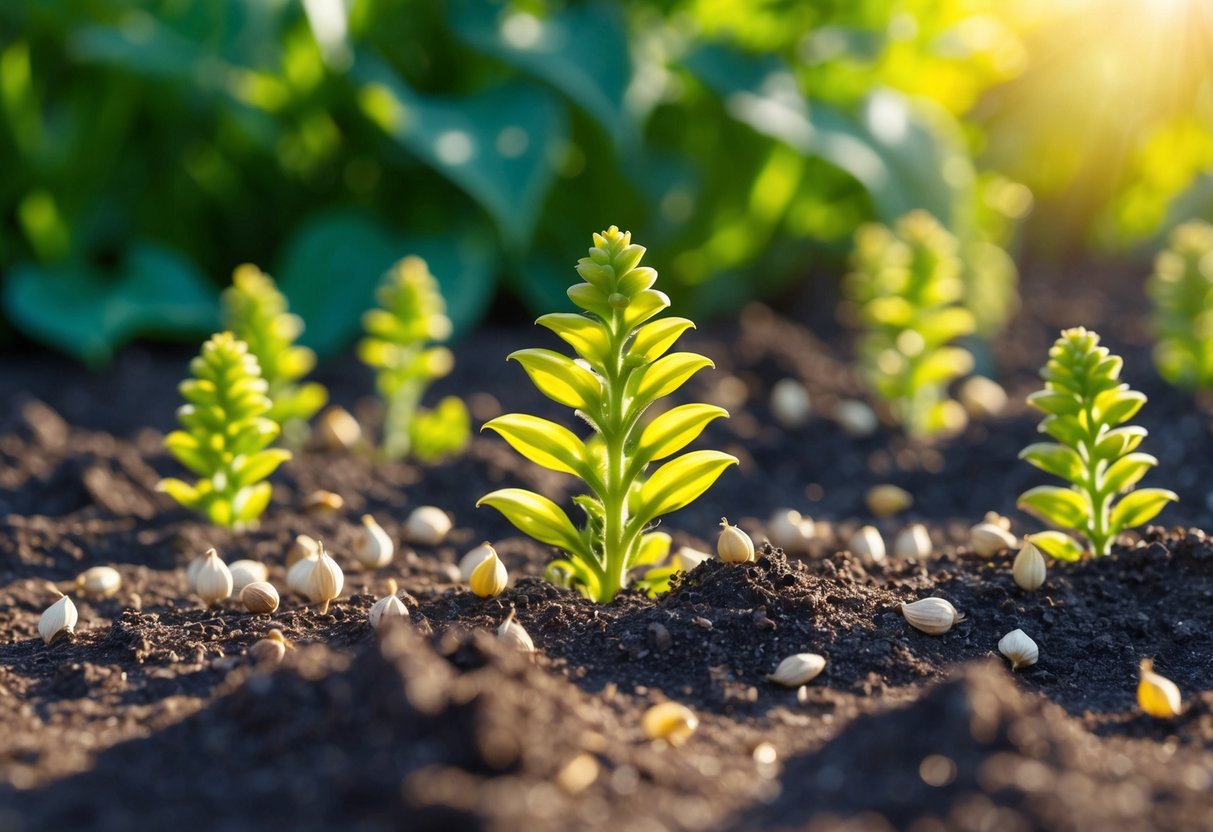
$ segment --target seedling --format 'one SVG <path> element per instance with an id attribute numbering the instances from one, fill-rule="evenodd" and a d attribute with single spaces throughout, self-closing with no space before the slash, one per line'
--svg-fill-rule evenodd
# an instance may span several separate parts
<path id="1" fill-rule="evenodd" d="M 1213 389 L 1213 225 L 1200 221 L 1193 221 L 1177 227 L 1170 237 L 1170 247 L 1157 256 L 1154 272 L 1147 283 L 1147 290 L 1154 303 L 1155 361 L 1160 375 L 1171 384 L 1186 389 Z"/>
<path id="2" fill-rule="evenodd" d="M 461 450 L 467 443 L 470 432 L 470 420 L 463 402 L 455 397 L 446 397 L 431 413 L 419 409 L 422 396 L 431 382 L 448 374 L 453 367 L 453 356 L 447 348 L 434 344 L 448 338 L 453 331 L 439 286 L 423 259 L 411 256 L 401 260 L 387 273 L 378 291 L 379 308 L 367 312 L 362 319 L 367 337 L 360 342 L 358 349 L 362 361 L 377 371 L 377 387 L 386 407 L 382 453 L 390 459 L 402 458 L 410 453 L 425 461 Z"/>
<path id="3" fill-rule="evenodd" d="M 972 333 L 975 325 L 972 314 L 958 303 L 964 292 L 956 240 L 929 213 L 915 210 L 898 221 L 894 230 L 878 224 L 865 225 L 857 232 L 852 272 L 843 285 L 862 331 L 857 349 L 862 370 L 872 390 L 886 403 L 893 418 L 913 436 L 926 437 L 959 428 L 964 422 L 963 408 L 947 396 L 947 384 L 972 369 L 972 357 L 966 349 L 950 344 L 957 338 Z"/>
<path id="4" fill-rule="evenodd" d="M 238 338 L 246 343 L 251 354 L 256 358 L 268 387 L 268 395 L 272 404 L 268 417 L 280 425 L 287 443 L 294 446 L 301 445 L 308 434 L 307 422 L 328 402 L 327 390 L 318 383 L 299 383 L 315 367 L 316 357 L 310 349 L 294 344 L 305 327 L 302 319 L 290 313 L 287 301 L 270 277 L 251 264 L 238 266 L 233 275 L 233 285 L 222 293 L 224 325 Z"/>
<path id="5" fill-rule="evenodd" d="M 1031 444 L 1019 456 L 1044 471 L 1071 483 L 1071 487 L 1039 486 L 1019 495 L 1019 506 L 1051 524 L 1083 537 L 1096 555 L 1107 554 L 1115 537 L 1123 530 L 1143 524 L 1157 515 L 1167 503 L 1179 499 L 1173 491 L 1155 488 L 1139 489 L 1126 494 L 1158 461 L 1153 456 L 1135 451 L 1148 433 L 1143 427 L 1124 425 L 1146 403 L 1146 396 L 1120 381 L 1123 360 L 1099 345 L 1099 335 L 1082 327 L 1065 330 L 1049 351 L 1049 360 L 1040 373 L 1046 387 L 1030 395 L 1027 402 L 1046 414 L 1038 429 L 1057 441 Z M 1059 531 L 1047 531 L 1030 536 L 1038 548 L 1059 559 L 1077 560 L 1084 550 L 1077 541 Z"/>
<path id="6" fill-rule="evenodd" d="M 284 461 L 292 457 L 288 450 L 267 448 L 279 436 L 279 425 L 267 416 L 272 406 L 256 359 L 245 344 L 229 332 L 221 332 L 207 341 L 190 365 L 194 378 L 184 381 L 179 388 L 187 403 L 177 410 L 178 419 L 184 430 L 173 431 L 165 438 L 165 447 L 183 464 L 200 477 L 193 486 L 177 478 L 162 479 L 157 486 L 182 505 L 197 512 L 221 527 L 243 527 L 253 524 L 268 505 L 272 489 L 266 478 Z"/>
<path id="7" fill-rule="evenodd" d="M 542 394 L 573 409 L 594 431 L 585 441 L 563 426 L 535 416 L 511 413 L 486 423 L 527 459 L 544 467 L 580 478 L 589 492 L 573 498 L 586 516 L 580 529 L 553 500 L 517 487 L 493 491 L 478 502 L 495 508 L 523 532 L 566 553 L 548 571 L 565 578 L 593 600 L 608 602 L 628 583 L 630 569 L 664 560 L 671 540 L 665 533 L 646 531 L 658 516 L 683 508 L 704 493 L 735 458 L 717 451 L 699 450 L 675 457 L 647 475 L 650 463 L 670 457 L 693 441 L 711 421 L 729 415 L 721 408 L 705 404 L 685 404 L 671 409 L 642 425 L 641 418 L 652 403 L 678 389 L 699 370 L 713 366 L 709 358 L 689 352 L 666 353 L 680 335 L 695 324 L 678 316 L 651 320 L 670 305 L 667 295 L 651 288 L 657 277 L 656 270 L 638 265 L 646 249 L 631 243 L 631 235 L 614 227 L 595 236 L 589 256 L 580 260 L 576 269 L 585 281 L 568 289 L 569 298 L 588 314 L 560 313 L 544 315 L 536 322 L 554 332 L 576 350 L 579 361 L 548 349 L 521 349 L 508 357 L 519 362 Z"/>

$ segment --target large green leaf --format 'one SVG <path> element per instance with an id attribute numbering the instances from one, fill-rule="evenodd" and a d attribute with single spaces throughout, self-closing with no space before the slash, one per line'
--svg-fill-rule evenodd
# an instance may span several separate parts
<path id="1" fill-rule="evenodd" d="M 1170 502 L 1177 501 L 1179 497 L 1173 492 L 1165 489 L 1147 488 L 1135 491 L 1122 498 L 1112 510 L 1111 523 L 1114 529 L 1126 529 L 1138 526 L 1152 519 Z"/>
<path id="2" fill-rule="evenodd" d="M 1039 486 L 1021 494 L 1018 503 L 1019 507 L 1032 513 L 1049 523 L 1068 529 L 1082 529 L 1086 524 L 1090 510 L 1085 498 L 1073 490 L 1051 486 Z"/>
<path id="3" fill-rule="evenodd" d="M 525 534 L 537 540 L 562 549 L 567 552 L 587 558 L 592 557 L 568 516 L 555 503 L 539 494 L 518 488 L 508 488 L 492 492 L 478 500 L 477 506 L 488 505 L 497 509 L 516 527 Z"/>
<path id="4" fill-rule="evenodd" d="M 565 427 L 549 420 L 526 414 L 507 414 L 488 421 L 482 428 L 495 431 L 523 456 L 539 465 L 559 472 L 571 474 L 586 479 L 590 476 L 591 464 L 589 452 L 582 440 Z"/>
<path id="5" fill-rule="evenodd" d="M 510 83 L 462 98 L 426 97 L 412 90 L 389 65 L 367 52 L 358 53 L 352 73 L 363 111 L 397 142 L 470 195 L 493 218 L 506 245 L 521 251 L 527 247 L 543 201 L 556 177 L 554 160 L 567 135 L 567 124 L 559 103 L 547 90 L 520 82 Z"/>
<path id="6" fill-rule="evenodd" d="M 646 426 L 640 436 L 636 456 L 645 462 L 664 458 L 680 450 L 696 438 L 709 423 L 718 418 L 728 418 L 728 411 L 713 405 L 693 403 L 676 407 L 658 416 Z"/>
<path id="7" fill-rule="evenodd" d="M 1072 483 L 1082 481 L 1085 476 L 1085 466 L 1079 454 L 1069 447 L 1056 443 L 1034 443 L 1023 449 L 1018 458 L 1026 460 L 1039 469 Z"/>
<path id="8" fill-rule="evenodd" d="M 728 467 L 739 463 L 735 457 L 718 451 L 704 450 L 690 452 L 674 459 L 657 469 L 639 491 L 634 511 L 636 522 L 646 523 L 659 516 L 680 509 L 692 502 L 705 492 Z"/>
<path id="9" fill-rule="evenodd" d="M 113 273 L 106 273 L 88 265 L 71 261 L 51 266 L 25 264 L 11 270 L 4 285 L 4 309 L 13 323 L 27 335 L 94 365 L 106 363 L 117 347 L 136 337 L 145 336 L 185 340 L 203 336 L 219 327 L 217 292 L 197 267 L 172 249 L 145 240 L 134 244 Z"/>

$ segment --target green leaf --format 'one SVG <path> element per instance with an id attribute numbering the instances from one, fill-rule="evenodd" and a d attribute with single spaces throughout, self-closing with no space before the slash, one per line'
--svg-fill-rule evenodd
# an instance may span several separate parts
<path id="1" fill-rule="evenodd" d="M 1040 390 L 1029 395 L 1027 399 L 1028 404 L 1046 413 L 1058 416 L 1077 414 L 1082 408 L 1082 401 L 1074 394 L 1056 392 L 1048 390 Z"/>
<path id="2" fill-rule="evenodd" d="M 1114 507 L 1111 514 L 1111 528 L 1118 530 L 1133 528 L 1147 522 L 1155 517 L 1169 502 L 1178 501 L 1178 496 L 1173 492 L 1165 489 L 1150 488 L 1137 490 L 1122 498 Z"/>
<path id="3" fill-rule="evenodd" d="M 1085 550 L 1079 543 L 1069 536 L 1057 531 L 1045 531 L 1028 536 L 1029 540 L 1043 552 L 1056 559 L 1073 562 L 1080 560 Z"/>
<path id="4" fill-rule="evenodd" d="M 1055 443 L 1034 443 L 1019 453 L 1019 459 L 1025 459 L 1038 468 L 1069 482 L 1080 482 L 1085 476 L 1085 467 L 1081 458 L 1076 451 L 1067 446 Z"/>
<path id="5" fill-rule="evenodd" d="M 1040 427 L 1050 436 L 1065 445 L 1072 447 L 1076 447 L 1086 440 L 1087 436 L 1086 431 L 1073 416 L 1048 416 L 1041 422 Z"/>
<path id="6" fill-rule="evenodd" d="M 949 306 L 934 310 L 921 318 L 914 328 L 923 338 L 928 348 L 949 343 L 957 338 L 970 334 L 974 331 L 975 323 L 972 313 L 964 307 Z"/>
<path id="7" fill-rule="evenodd" d="M 539 494 L 519 488 L 508 488 L 495 491 L 481 498 L 476 505 L 488 505 L 497 509 L 519 530 L 538 541 L 554 546 L 572 554 L 587 558 L 592 557 L 571 521 L 555 503 Z"/>
<path id="8" fill-rule="evenodd" d="M 686 330 L 695 328 L 694 323 L 688 319 L 676 317 L 669 317 L 648 323 L 637 330 L 631 343 L 627 349 L 627 359 L 634 365 L 647 364 L 661 357 Z"/>
<path id="9" fill-rule="evenodd" d="M 1148 434 L 1147 429 L 1136 426 L 1124 426 L 1108 431 L 1100 437 L 1095 446 L 1095 454 L 1098 459 L 1115 459 L 1136 449 Z"/>
<path id="10" fill-rule="evenodd" d="M 658 468 L 639 491 L 636 520 L 642 524 L 650 521 L 658 516 L 678 510 L 695 500 L 711 486 L 726 468 L 739 462 L 735 457 L 718 451 L 705 450 L 691 452 L 676 458 Z"/>
<path id="11" fill-rule="evenodd" d="M 1151 455 L 1144 453 L 1133 453 L 1120 458 L 1110 465 L 1104 475 L 1100 491 L 1104 494 L 1115 494 L 1125 491 L 1134 485 L 1152 468 L 1158 465 L 1158 460 Z"/>
<path id="12" fill-rule="evenodd" d="M 214 468 L 216 463 L 205 451 L 194 436 L 184 431 L 177 430 L 170 433 L 164 440 L 165 448 L 179 461 L 192 471 L 200 476 L 207 476 Z"/>
<path id="13" fill-rule="evenodd" d="M 418 409 L 408 429 L 410 451 L 419 461 L 428 463 L 462 451 L 470 440 L 471 419 L 466 406 L 458 396 L 445 396 L 433 410 Z"/>
<path id="14" fill-rule="evenodd" d="M 718 418 L 728 418 L 728 411 L 713 405 L 693 403 L 676 407 L 656 417 L 642 431 L 636 451 L 636 457 L 647 461 L 662 459 L 680 450 L 695 439 L 710 422 Z"/>
<path id="15" fill-rule="evenodd" d="M 552 313 L 540 317 L 535 323 L 552 331 L 572 347 L 584 359 L 596 367 L 603 367 L 610 345 L 609 337 L 601 323 L 585 315 L 570 313 Z"/>
<path id="16" fill-rule="evenodd" d="M 642 535 L 640 544 L 629 568 L 653 565 L 664 561 L 669 555 L 673 537 L 664 532 L 653 532 Z"/>
<path id="17" fill-rule="evenodd" d="M 1128 389 L 1126 384 L 1115 389 L 1106 391 L 1096 396 L 1094 403 L 1095 416 L 1102 424 L 1113 425 L 1118 425 L 1133 417 L 1146 402 L 1146 395 L 1140 392 Z"/>
<path id="18" fill-rule="evenodd" d="M 681 352 L 670 354 L 635 372 L 628 384 L 638 405 L 642 407 L 672 392 L 680 387 L 692 376 L 701 369 L 715 367 L 711 360 L 695 353 Z"/>
<path id="19" fill-rule="evenodd" d="M 570 407 L 590 413 L 596 412 L 602 396 L 602 384 L 599 378 L 564 355 L 545 349 L 523 349 L 510 354 L 507 359 L 519 361 L 537 388 L 552 400 Z"/>
<path id="20" fill-rule="evenodd" d="M 166 478 L 159 481 L 156 486 L 156 490 L 167 494 L 180 505 L 192 510 L 197 510 L 200 504 L 200 495 L 196 488 L 179 479 L 173 478 Z"/>
<path id="21" fill-rule="evenodd" d="M 961 347 L 942 347 L 927 355 L 914 367 L 909 384 L 912 390 L 945 384 L 971 370 L 973 366 L 973 359 L 968 350 Z"/>
<path id="22" fill-rule="evenodd" d="M 291 458 L 291 452 L 281 449 L 271 449 L 249 455 L 235 460 L 232 466 L 232 477 L 237 487 L 241 487 L 256 484 L 270 475 L 283 463 Z"/>
<path id="23" fill-rule="evenodd" d="M 593 477 L 588 451 L 584 443 L 573 433 L 557 423 L 537 417 L 523 414 L 505 414 L 486 423 L 482 429 L 489 429 L 498 433 L 517 451 L 531 461 L 546 468 L 586 479 Z"/>
<path id="24" fill-rule="evenodd" d="M 646 289 L 633 296 L 623 315 L 623 325 L 625 330 L 630 330 L 663 311 L 670 306 L 670 299 L 665 293 L 651 289 Z"/>
<path id="25" fill-rule="evenodd" d="M 260 517 L 268 505 L 272 495 L 272 486 L 266 481 L 239 491 L 230 508 L 230 518 L 237 524 L 241 525 L 250 523 Z"/>
<path id="26" fill-rule="evenodd" d="M 1087 524 L 1090 511 L 1086 499 L 1081 495 L 1069 489 L 1050 486 L 1039 486 L 1020 495 L 1018 503 L 1019 507 L 1036 515 L 1048 523 L 1068 529 L 1081 529 Z"/>

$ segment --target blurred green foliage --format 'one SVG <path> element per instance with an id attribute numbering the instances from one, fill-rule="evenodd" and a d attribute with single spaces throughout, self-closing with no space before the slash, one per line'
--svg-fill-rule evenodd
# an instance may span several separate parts
<path id="1" fill-rule="evenodd" d="M 733 309 L 744 298 L 771 294 L 820 263 L 839 265 L 856 226 L 871 219 L 889 223 L 913 208 L 926 209 L 958 237 L 967 280 L 998 297 L 1012 263 L 1004 251 L 1032 200 L 1021 186 L 977 169 L 974 160 L 985 148 L 983 94 L 1029 66 L 1025 23 L 995 0 L 646 0 L 570 2 L 551 0 L 220 0 L 200 4 L 163 0 L 17 0 L 0 5 L 0 151 L 9 162 L 0 183 L 0 240 L 4 313 L 22 332 L 87 360 L 104 362 L 118 344 L 137 336 L 195 337 L 216 327 L 219 285 L 239 262 L 270 264 L 292 308 L 308 324 L 301 342 L 323 356 L 354 341 L 380 275 L 406 252 L 422 255 L 441 278 L 457 333 L 482 318 L 500 284 L 537 311 L 564 305 L 564 252 L 576 247 L 583 229 L 620 222 L 645 236 L 677 303 L 694 315 Z M 1168 194 L 1182 189 L 1144 160 L 1138 182 L 1163 181 Z M 1178 128 L 1158 138 L 1163 156 L 1172 143 L 1200 145 Z M 999 326 L 975 306 L 981 332 Z M 158 280 L 146 280 L 148 258 L 157 260 Z M 1199 169 L 1203 151 L 1193 150 L 1187 168 Z"/>
<path id="2" fill-rule="evenodd" d="M 1213 390 L 1213 225 L 1202 221 L 1191 221 L 1176 228 L 1171 234 L 1168 247 L 1157 255 L 1154 271 L 1147 283 L 1147 290 L 1154 304 L 1155 362 L 1161 376 L 1172 384 L 1188 390 Z"/>

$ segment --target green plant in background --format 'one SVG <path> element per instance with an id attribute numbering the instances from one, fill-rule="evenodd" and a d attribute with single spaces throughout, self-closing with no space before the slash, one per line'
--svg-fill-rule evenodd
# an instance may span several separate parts
<path id="1" fill-rule="evenodd" d="M 272 406 L 256 357 L 230 331 L 212 335 L 189 365 L 193 376 L 179 386 L 186 403 L 176 413 L 183 430 L 172 431 L 165 439 L 165 448 L 200 478 L 192 485 L 174 477 L 161 480 L 157 488 L 220 527 L 239 528 L 254 524 L 268 504 L 273 490 L 265 479 L 283 462 L 292 457 L 288 450 L 268 448 L 279 435 L 279 425 L 267 416 Z"/>
<path id="2" fill-rule="evenodd" d="M 254 265 L 244 263 L 233 272 L 233 285 L 221 295 L 224 326 L 246 344 L 260 366 L 262 376 L 266 381 L 272 406 L 267 416 L 280 425 L 286 444 L 297 447 L 305 441 L 308 431 L 307 423 L 327 402 L 327 391 L 320 383 L 299 383 L 315 366 L 316 358 L 313 351 L 294 343 L 305 327 L 301 318 L 290 313 L 286 299 L 278 290 L 273 280 Z"/>
<path id="3" fill-rule="evenodd" d="M 1133 417 L 1146 401 L 1146 396 L 1120 381 L 1123 360 L 1099 344 L 1099 335 L 1082 327 L 1064 330 L 1049 351 L 1049 360 L 1041 372 L 1045 387 L 1029 396 L 1028 403 L 1046 414 L 1038 428 L 1056 441 L 1029 445 L 1019 455 L 1038 468 L 1071 483 L 1071 487 L 1039 486 L 1019 495 L 1019 506 L 1055 526 L 1082 536 L 1096 556 L 1108 553 L 1116 536 L 1123 530 L 1141 525 L 1156 516 L 1168 502 L 1179 499 L 1173 491 L 1154 488 L 1130 490 L 1158 461 L 1153 456 L 1135 451 L 1147 434 L 1144 428 L 1123 424 Z M 1059 531 L 1047 531 L 1031 536 L 1038 547 L 1056 558 L 1078 560 L 1084 549 L 1072 538 Z"/>
<path id="4" fill-rule="evenodd" d="M 1176 228 L 1170 238 L 1170 246 L 1158 255 L 1153 273 L 1147 284 L 1147 291 L 1154 304 L 1155 362 L 1161 376 L 1171 384 L 1188 390 L 1213 388 L 1213 225 L 1200 221 L 1192 221 Z"/>
<path id="5" fill-rule="evenodd" d="M 580 478 L 589 492 L 573 498 L 587 518 L 580 529 L 556 503 L 536 493 L 518 488 L 497 489 L 477 503 L 494 507 L 523 532 L 566 553 L 551 566 L 593 600 L 608 602 L 627 584 L 632 567 L 655 564 L 666 556 L 671 538 L 663 533 L 645 531 L 659 516 L 680 509 L 700 497 L 737 458 L 714 450 L 686 452 L 646 475 L 648 464 L 671 456 L 693 441 L 710 421 L 729 415 L 721 408 L 705 404 L 686 404 L 672 408 L 642 426 L 641 417 L 655 401 L 674 392 L 698 371 L 713 364 L 708 358 L 689 352 L 666 353 L 680 335 L 695 324 L 686 318 L 672 317 L 650 320 L 671 305 L 667 296 L 652 288 L 658 273 L 639 264 L 646 249 L 631 243 L 631 235 L 613 227 L 593 237 L 594 245 L 576 267 L 584 282 L 568 288 L 568 297 L 587 314 L 559 313 L 544 315 L 536 322 L 554 332 L 576 350 L 580 362 L 548 349 L 523 349 L 508 356 L 521 364 L 537 388 L 550 399 L 574 409 L 594 430 L 587 442 L 559 424 L 532 415 L 508 414 L 492 420 L 483 427 L 496 431 L 523 456 L 541 466 Z"/>
<path id="6" fill-rule="evenodd" d="M 972 369 L 971 353 L 951 342 L 974 331 L 973 315 L 957 303 L 963 294 L 956 240 L 931 215 L 917 210 L 900 219 L 893 230 L 878 224 L 865 225 L 857 232 L 852 272 L 844 280 L 844 291 L 851 305 L 847 310 L 861 328 L 857 351 L 862 371 L 872 390 L 888 405 L 894 419 L 913 436 L 928 437 L 963 426 L 964 410 L 947 395 L 947 384 Z"/>
<path id="7" fill-rule="evenodd" d="M 445 312 L 445 302 L 437 282 L 422 259 L 410 256 L 399 261 L 385 276 L 378 291 L 379 308 L 366 312 L 363 321 L 366 337 L 359 343 L 358 353 L 362 361 L 377 371 L 376 384 L 385 405 L 383 452 L 389 459 L 399 459 L 411 453 L 424 461 L 461 450 L 467 443 L 470 433 L 470 421 L 463 402 L 455 397 L 445 397 L 434 411 L 428 413 L 420 409 L 421 399 L 431 382 L 448 374 L 454 366 L 453 354 L 446 348 L 434 344 L 451 336 L 451 323 Z"/>

